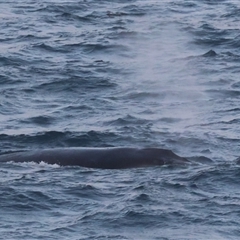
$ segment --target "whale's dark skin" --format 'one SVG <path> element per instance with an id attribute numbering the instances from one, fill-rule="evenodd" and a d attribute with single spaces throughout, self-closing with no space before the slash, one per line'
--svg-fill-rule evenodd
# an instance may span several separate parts
<path id="1" fill-rule="evenodd" d="M 132 168 L 153 166 L 164 165 L 183 165 L 188 163 L 188 160 L 175 154 L 170 150 L 163 149 L 157 148 L 123 148 L 74 148 L 52 149 L 41 150 L 31 151 L 26 151 L 4 154 L 0 156 L 0 162 L 7 162 L 11 161 L 16 162 L 45 162 L 49 164 L 58 164 L 62 166 L 80 166 L 89 168 L 112 169 L 117 169 Z"/>

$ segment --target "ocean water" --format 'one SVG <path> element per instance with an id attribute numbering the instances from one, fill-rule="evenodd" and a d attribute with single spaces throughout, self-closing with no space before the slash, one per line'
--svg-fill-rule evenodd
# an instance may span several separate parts
<path id="1" fill-rule="evenodd" d="M 33 163 L 0 163 L 0 239 L 26 239 L 133 240 L 162 239 L 166 240 L 239 239 L 240 233 L 240 167 L 235 161 L 240 155 L 240 76 L 240 2 L 231 0 L 148 1 L 140 0 L 74 0 L 70 1 L 56 0 L 34 1 L 30 0 L 12 1 L 0 0 L 0 154 L 22 149 L 36 149 L 70 147 L 117 147 L 122 146 L 141 147 L 150 146 L 170 149 L 181 156 L 197 161 L 192 166 L 178 167 L 169 166 L 119 170 L 102 170 Z"/>

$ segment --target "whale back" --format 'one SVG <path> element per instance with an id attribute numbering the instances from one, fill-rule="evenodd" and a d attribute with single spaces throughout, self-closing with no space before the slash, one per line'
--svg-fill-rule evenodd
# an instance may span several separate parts
<path id="1" fill-rule="evenodd" d="M 2 155 L 0 157 L 0 162 L 7 162 L 11 161 L 16 162 L 38 162 L 36 163 L 45 162 L 51 164 L 58 164 L 62 166 L 79 166 L 91 168 L 116 169 L 142 167 L 161 165 L 168 164 L 174 165 L 179 164 L 184 164 L 188 162 L 188 160 L 177 155 L 170 150 L 163 149 L 157 148 L 67 148 L 63 149 L 51 149 L 31 151 L 16 152 L 14 153 Z"/>

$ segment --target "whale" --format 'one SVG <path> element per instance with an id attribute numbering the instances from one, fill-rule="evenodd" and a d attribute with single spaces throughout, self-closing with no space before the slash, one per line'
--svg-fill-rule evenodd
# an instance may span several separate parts
<path id="1" fill-rule="evenodd" d="M 44 162 L 50 164 L 57 164 L 61 166 L 77 166 L 89 168 L 108 169 L 117 169 L 134 168 L 155 166 L 170 165 L 183 165 L 189 163 L 187 159 L 179 156 L 170 150 L 166 149 L 146 147 L 148 148 L 114 147 L 113 147 L 111 148 L 57 148 L 37 150 L 18 151 L 18 152 L 7 153 L 0 155 L 0 162 L 14 162 L 18 163 L 27 162 L 34 162 L 39 163 Z"/>

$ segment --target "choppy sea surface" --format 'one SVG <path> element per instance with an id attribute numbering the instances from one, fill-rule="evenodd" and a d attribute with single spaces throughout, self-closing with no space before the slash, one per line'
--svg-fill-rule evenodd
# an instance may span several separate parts
<path id="1" fill-rule="evenodd" d="M 0 153 L 24 149 L 39 149 L 60 147 L 117 147 L 122 146 L 141 147 L 150 146 L 170 149 L 181 156 L 197 160 L 196 164 L 183 167 L 158 167 L 118 170 L 102 170 L 33 163 L 0 163 L 0 239 L 24 239 L 133 240 L 163 239 L 167 240 L 240 239 L 240 167 L 235 161 L 240 155 L 240 2 L 232 0 L 188 0 L 169 1 L 123 0 L 96 0 L 70 1 L 56 0 L 34 1 L 30 0 L 16 1 L 0 0 Z"/>

